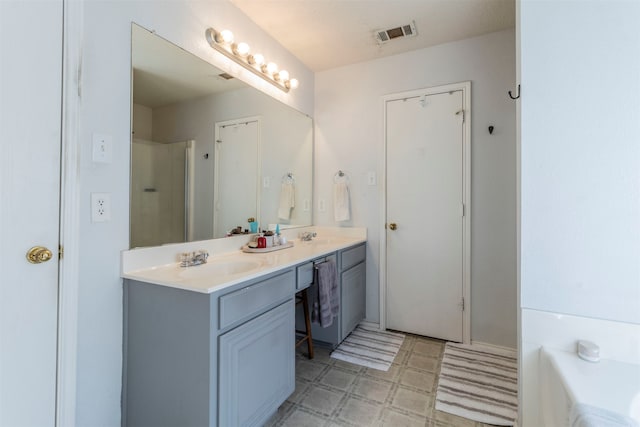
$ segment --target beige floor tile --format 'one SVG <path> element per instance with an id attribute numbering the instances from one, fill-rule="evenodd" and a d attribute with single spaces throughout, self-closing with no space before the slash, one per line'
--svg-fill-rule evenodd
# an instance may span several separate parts
<path id="1" fill-rule="evenodd" d="M 385 409 L 382 415 L 382 419 L 379 426 L 390 427 L 424 427 L 426 423 L 426 419 L 413 416 L 405 414 L 395 411 L 392 409 Z"/>
<path id="2" fill-rule="evenodd" d="M 400 383 L 404 385 L 414 387 L 427 393 L 431 393 L 435 390 L 436 386 L 436 374 L 428 372 L 421 371 L 411 368 L 407 368 L 402 371 L 400 378 Z"/>
<path id="3" fill-rule="evenodd" d="M 402 365 L 407 361 L 409 354 L 409 352 L 404 350 L 400 350 L 397 354 L 393 361 L 393 364 Z"/>
<path id="4" fill-rule="evenodd" d="M 311 384 L 301 379 L 296 379 L 294 392 L 291 394 L 287 400 L 289 402 L 296 403 L 300 401 L 304 393 L 308 388 Z"/>
<path id="5" fill-rule="evenodd" d="M 333 412 L 338 408 L 338 405 L 345 394 L 341 392 L 333 390 L 328 390 L 320 387 L 316 387 L 309 390 L 300 404 L 301 406 L 321 413 L 328 417 L 332 416 Z"/>
<path id="6" fill-rule="evenodd" d="M 285 418 L 281 425 L 284 427 L 299 427 L 303 426 L 308 427 L 322 427 L 328 424 L 327 420 L 317 415 L 312 414 L 303 410 L 300 408 L 296 408 L 289 416 Z"/>
<path id="7" fill-rule="evenodd" d="M 346 391 L 354 382 L 356 378 L 356 374 L 351 372 L 345 371 L 336 367 L 332 367 L 325 372 L 319 380 L 319 382 L 325 385 L 336 388 Z"/>
<path id="8" fill-rule="evenodd" d="M 428 415 L 429 406 L 431 403 L 431 396 L 424 393 L 417 392 L 404 387 L 400 386 L 396 391 L 391 404 L 393 407 L 419 415 L 424 416 Z"/>
<path id="9" fill-rule="evenodd" d="M 424 356 L 416 353 L 412 353 L 409 357 L 407 364 L 408 367 L 414 368 L 436 373 L 439 369 L 440 360 L 429 357 Z"/>
<path id="10" fill-rule="evenodd" d="M 415 343 L 413 350 L 414 353 L 436 358 L 440 358 L 444 347 L 441 343 L 424 340 L 425 341 L 420 341 Z"/>
<path id="11" fill-rule="evenodd" d="M 296 361 L 296 374 L 301 378 L 311 381 L 315 380 L 327 367 L 326 365 L 315 363 L 312 361 L 300 359 Z"/>
<path id="12" fill-rule="evenodd" d="M 331 359 L 335 362 L 333 362 L 333 366 L 356 373 L 359 373 L 366 369 L 365 367 L 340 360 L 336 359 Z"/>
<path id="13" fill-rule="evenodd" d="M 350 397 L 343 405 L 338 414 L 338 418 L 339 420 L 348 422 L 354 425 L 367 427 L 373 425 L 378 421 L 381 409 L 378 405 L 365 402 L 352 397 Z"/>
<path id="14" fill-rule="evenodd" d="M 392 364 L 387 371 L 383 371 L 375 369 L 369 368 L 365 368 L 363 374 L 366 376 L 382 379 L 390 381 L 394 381 L 398 379 L 400 374 L 401 366 Z"/>
<path id="15" fill-rule="evenodd" d="M 357 381 L 352 391 L 353 394 L 381 403 L 385 403 L 390 394 L 393 384 L 393 383 L 376 379 L 364 377 L 360 377 Z"/>

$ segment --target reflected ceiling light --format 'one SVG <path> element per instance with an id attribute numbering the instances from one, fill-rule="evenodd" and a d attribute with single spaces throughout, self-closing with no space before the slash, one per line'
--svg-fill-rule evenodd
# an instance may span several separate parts
<path id="1" fill-rule="evenodd" d="M 299 83 L 297 79 L 290 77 L 289 73 L 285 70 L 278 72 L 278 66 L 273 62 L 267 62 L 262 54 L 249 54 L 250 49 L 248 44 L 243 42 L 236 44 L 232 43 L 234 39 L 232 31 L 224 30 L 219 32 L 212 28 L 206 29 L 206 38 L 210 46 L 242 66 L 285 92 L 298 87 Z"/>

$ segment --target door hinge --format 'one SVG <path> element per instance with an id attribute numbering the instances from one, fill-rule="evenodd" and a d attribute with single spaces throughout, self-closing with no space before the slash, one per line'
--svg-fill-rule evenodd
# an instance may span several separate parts
<path id="1" fill-rule="evenodd" d="M 454 114 L 458 115 L 462 115 L 462 123 L 465 123 L 465 110 L 463 109 L 458 111 Z"/>
<path id="2" fill-rule="evenodd" d="M 64 247 L 61 245 L 59 245 L 58 257 L 60 261 L 61 259 L 62 261 L 64 254 Z"/>
<path id="3" fill-rule="evenodd" d="M 465 309 L 465 303 L 464 296 L 461 300 L 461 309 L 464 313 Z"/>
<path id="4" fill-rule="evenodd" d="M 463 217 L 465 216 L 465 207 L 464 203 L 461 203 L 460 206 L 460 216 Z"/>

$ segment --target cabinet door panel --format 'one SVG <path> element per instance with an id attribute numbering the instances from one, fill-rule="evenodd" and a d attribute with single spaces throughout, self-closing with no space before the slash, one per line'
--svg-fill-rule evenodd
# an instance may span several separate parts
<path id="1" fill-rule="evenodd" d="M 366 272 L 365 263 L 361 263 L 342 273 L 341 277 L 342 289 L 341 307 L 342 321 L 342 339 L 344 339 L 357 325 L 365 316 L 365 312 Z"/>
<path id="2" fill-rule="evenodd" d="M 294 315 L 294 303 L 292 299 L 285 303 L 219 337 L 220 350 L 219 371 L 219 426 L 245 426 L 262 425 L 268 418 L 293 391 L 295 386 Z"/>

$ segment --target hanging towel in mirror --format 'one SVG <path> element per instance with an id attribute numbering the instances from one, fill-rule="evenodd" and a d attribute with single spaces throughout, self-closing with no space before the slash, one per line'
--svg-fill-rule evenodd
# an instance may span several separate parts
<path id="1" fill-rule="evenodd" d="M 291 210 L 295 205 L 295 190 L 293 182 L 283 182 L 281 185 L 280 201 L 279 202 L 278 215 L 279 219 L 290 220 Z"/>
<path id="2" fill-rule="evenodd" d="M 348 183 L 344 181 L 334 182 L 334 218 L 336 222 L 344 221 L 348 221 L 350 218 L 350 201 Z"/>

